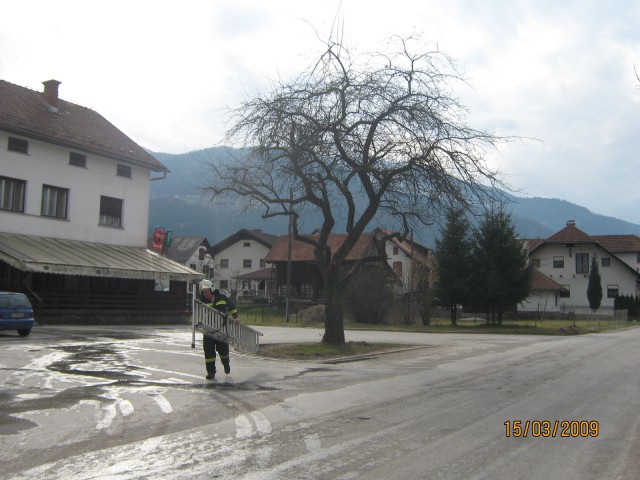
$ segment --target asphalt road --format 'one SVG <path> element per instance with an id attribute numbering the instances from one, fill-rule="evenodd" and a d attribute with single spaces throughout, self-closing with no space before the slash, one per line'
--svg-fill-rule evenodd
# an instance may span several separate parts
<path id="1" fill-rule="evenodd" d="M 27 339 L 6 332 L 0 335 L 0 479 L 189 479 L 193 478 L 300 479 L 551 479 L 636 479 L 640 470 L 640 328 L 633 328 L 604 334 L 563 337 L 347 332 L 347 341 L 384 341 L 408 345 L 394 353 L 327 363 L 271 360 L 232 352 L 232 373 L 213 382 L 206 381 L 200 341 L 193 351 L 189 327 L 92 327 L 48 326 L 35 329 Z M 260 343 L 320 341 L 321 330 L 259 328 L 264 334 Z"/>

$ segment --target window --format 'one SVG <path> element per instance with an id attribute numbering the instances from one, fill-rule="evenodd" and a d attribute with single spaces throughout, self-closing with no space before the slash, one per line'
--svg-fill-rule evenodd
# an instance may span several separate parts
<path id="1" fill-rule="evenodd" d="M 201 261 L 203 261 L 205 260 L 206 250 L 205 248 L 200 248 L 199 251 L 198 255 L 198 259 Z"/>
<path id="2" fill-rule="evenodd" d="M 228 280 L 220 280 L 220 289 L 227 290 L 228 290 L 229 282 Z"/>
<path id="3" fill-rule="evenodd" d="M 229 268 L 229 259 L 221 259 L 220 262 L 220 268 Z"/>
<path id="4" fill-rule="evenodd" d="M 553 257 L 553 268 L 564 268 L 564 257 L 562 256 L 556 256 L 558 257 Z"/>
<path id="5" fill-rule="evenodd" d="M 261 259 L 260 262 L 260 268 L 266 268 L 266 261 L 263 259 Z"/>
<path id="6" fill-rule="evenodd" d="M 640 253 L 637 253 L 637 263 L 640 263 Z"/>
<path id="7" fill-rule="evenodd" d="M 402 262 L 398 262 L 393 262 L 393 266 L 392 267 L 395 274 L 399 276 L 402 276 L 402 270 L 403 270 L 402 266 Z"/>
<path id="8" fill-rule="evenodd" d="M 24 209 L 26 181 L 0 176 L 0 209 L 24 213 Z"/>
<path id="9" fill-rule="evenodd" d="M 243 268 L 252 268 L 252 260 L 250 259 L 243 259 Z"/>
<path id="10" fill-rule="evenodd" d="M 117 227 L 122 227 L 122 212 L 123 200 L 105 196 L 100 196 L 100 209 L 99 224 L 104 226 Z"/>
<path id="11" fill-rule="evenodd" d="M 531 262 L 532 267 L 539 268 L 540 266 L 540 259 L 538 258 L 533 258 L 532 257 Z"/>
<path id="12" fill-rule="evenodd" d="M 41 215 L 44 216 L 63 219 L 67 219 L 68 197 L 69 190 L 64 188 L 56 187 L 47 185 L 43 185 L 42 192 Z"/>
<path id="13" fill-rule="evenodd" d="M 399 251 L 399 248 L 396 246 L 394 246 L 393 249 L 393 255 L 398 255 Z"/>
<path id="14" fill-rule="evenodd" d="M 130 166 L 121 164 L 117 164 L 117 176 L 125 177 L 127 178 L 131 178 L 132 176 L 132 171 Z"/>
<path id="15" fill-rule="evenodd" d="M 251 245 L 251 243 L 249 242 L 243 242 L 243 247 L 250 247 Z"/>
<path id="16" fill-rule="evenodd" d="M 589 274 L 589 253 L 576 253 L 576 274 Z"/>
<path id="17" fill-rule="evenodd" d="M 611 265 L 610 258 L 608 257 L 606 257 L 601 259 L 601 266 L 604 267 L 610 267 Z"/>
<path id="18" fill-rule="evenodd" d="M 607 285 L 607 298 L 614 298 L 618 296 L 619 294 L 619 285 Z"/>
<path id="19" fill-rule="evenodd" d="M 28 141 L 26 140 L 13 137 L 8 137 L 8 143 L 7 150 L 19 153 L 28 154 Z"/>
<path id="20" fill-rule="evenodd" d="M 570 285 L 561 285 L 567 290 L 566 294 L 565 292 L 560 292 L 560 298 L 570 298 Z"/>
<path id="21" fill-rule="evenodd" d="M 86 155 L 74 152 L 70 152 L 69 159 L 69 164 L 72 165 L 82 167 L 86 167 Z"/>

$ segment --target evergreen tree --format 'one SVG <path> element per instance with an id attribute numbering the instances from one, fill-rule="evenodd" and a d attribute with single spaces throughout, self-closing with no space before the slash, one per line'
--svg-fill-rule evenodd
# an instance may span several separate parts
<path id="1" fill-rule="evenodd" d="M 457 325 L 457 306 L 467 301 L 469 289 L 471 244 L 470 235 L 470 225 L 462 209 L 451 208 L 447 212 L 447 223 L 441 230 L 441 238 L 436 241 L 436 249 L 435 256 L 436 262 L 437 282 L 435 293 L 439 304 L 450 308 L 452 325 Z"/>
<path id="2" fill-rule="evenodd" d="M 528 255 L 517 235 L 510 215 L 501 209 L 497 211 L 490 211 L 485 216 L 474 236 L 473 261 L 473 297 L 475 305 L 485 309 L 492 323 L 502 324 L 502 315 L 505 310 L 511 310 L 516 308 L 518 304 L 530 294 L 532 271 L 528 261 Z"/>
<path id="3" fill-rule="evenodd" d="M 590 307 L 593 311 L 597 310 L 601 304 L 603 294 L 600 274 L 596 255 L 593 255 L 591 262 L 591 267 L 587 291 L 587 296 Z"/>

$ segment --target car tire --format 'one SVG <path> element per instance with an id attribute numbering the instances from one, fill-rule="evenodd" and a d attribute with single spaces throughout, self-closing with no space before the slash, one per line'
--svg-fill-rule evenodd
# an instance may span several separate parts
<path id="1" fill-rule="evenodd" d="M 18 330 L 18 334 L 23 337 L 27 336 L 31 333 L 31 329 L 29 328 L 27 329 L 22 329 Z"/>

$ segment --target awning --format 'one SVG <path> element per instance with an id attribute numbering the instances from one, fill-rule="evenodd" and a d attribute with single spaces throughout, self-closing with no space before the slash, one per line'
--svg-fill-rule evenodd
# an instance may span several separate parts
<path id="1" fill-rule="evenodd" d="M 205 275 L 142 247 L 133 247 L 45 237 L 0 232 L 0 260 L 21 271 L 68 275 L 100 277 L 183 281 L 187 282 L 201 280 Z"/>

